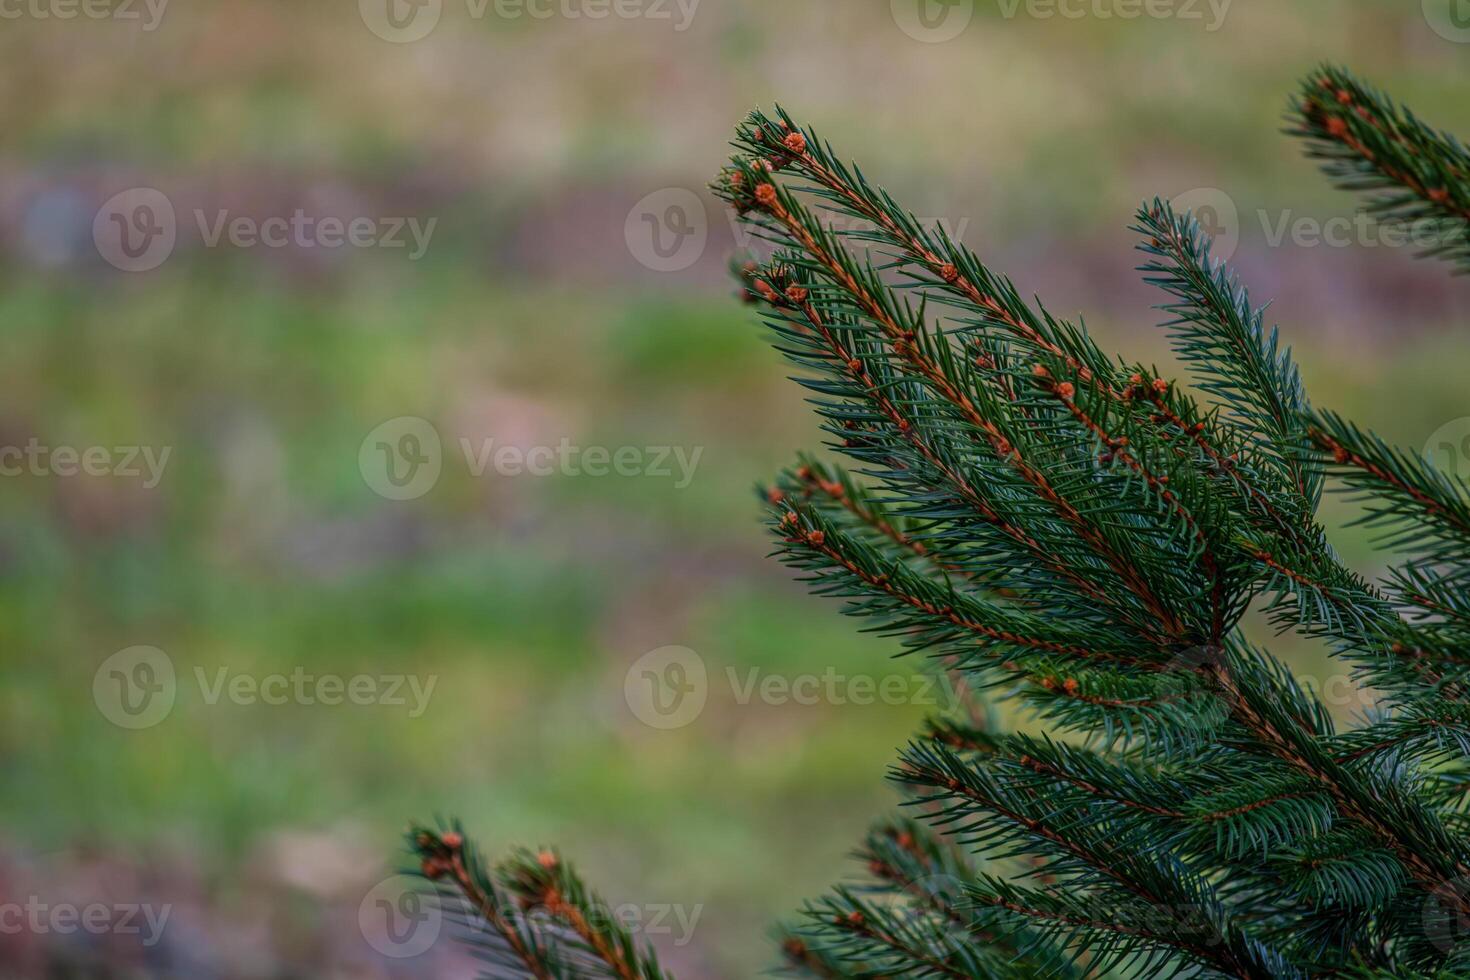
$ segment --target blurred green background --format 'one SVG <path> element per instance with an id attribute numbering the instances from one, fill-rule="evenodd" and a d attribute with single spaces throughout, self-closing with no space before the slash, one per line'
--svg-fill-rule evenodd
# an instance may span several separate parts
<path id="1" fill-rule="evenodd" d="M 939 221 L 1060 315 L 1082 311 L 1102 343 L 1145 361 L 1169 362 L 1126 226 L 1137 202 L 1155 194 L 1212 203 L 1245 279 L 1295 347 L 1313 398 L 1418 449 L 1439 429 L 1470 436 L 1466 286 L 1441 267 L 1356 233 L 1342 246 L 1312 242 L 1311 223 L 1352 217 L 1359 202 L 1330 189 L 1279 128 L 1295 79 L 1324 58 L 1348 64 L 1446 128 L 1470 133 L 1470 39 L 1447 2 L 1178 0 L 1170 17 L 1122 17 L 1128 0 L 934 2 L 914 0 L 543 2 L 197 0 L 76 7 L 65 0 L 0 5 L 0 446 L 169 450 L 161 479 L 63 473 L 60 462 L 0 478 L 0 897 L 169 904 L 173 916 L 160 944 L 38 930 L 0 933 L 0 976 L 377 977 L 470 975 L 445 942 L 421 956 L 384 955 L 359 928 L 363 899 L 391 870 L 406 820 L 457 813 L 488 847 L 556 842 L 615 900 L 699 910 L 695 928 L 651 935 L 681 977 L 749 977 L 771 962 L 767 925 L 848 872 L 847 853 L 868 821 L 895 803 L 883 772 L 928 705 L 743 701 L 728 675 L 909 677 L 912 669 L 769 561 L 750 486 L 819 441 L 800 394 L 723 277 L 738 236 L 704 188 L 745 110 L 779 100 L 918 214 Z M 473 473 L 460 441 L 476 446 L 676 447 L 700 455 L 692 476 Z M 229 677 L 404 675 L 435 685 L 427 706 L 247 703 L 200 688 L 223 668 Z M 640 722 L 624 683 L 639 657 L 670 644 L 690 648 L 708 669 L 708 702 L 687 724 L 666 731 Z M 93 682 L 110 656 L 137 646 L 158 648 L 176 672 L 175 704 L 158 723 L 134 730 L 112 723 Z M 440 478 L 412 500 L 384 497 L 370 433 L 403 416 L 426 420 L 442 440 Z M 248 226 L 295 215 L 369 220 L 377 244 L 332 246 L 306 232 L 277 247 L 213 230 L 222 216 Z M 174 243 L 154 269 L 126 271 L 114 213 L 139 234 L 151 227 L 128 189 L 151 188 L 169 204 Z M 1304 676 L 1333 676 L 1321 653 L 1289 638 L 1274 643 Z M 383 240 L 398 218 L 432 229 L 421 255 Z M 1350 529 L 1341 550 L 1367 572 L 1385 563 Z"/>

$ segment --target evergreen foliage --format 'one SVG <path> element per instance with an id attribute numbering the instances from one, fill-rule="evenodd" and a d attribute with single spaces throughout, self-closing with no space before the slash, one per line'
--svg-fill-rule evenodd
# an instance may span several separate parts
<path id="1" fill-rule="evenodd" d="M 816 977 L 1470 977 L 1470 944 L 1458 927 L 1470 913 L 1470 707 L 1462 696 L 1470 679 L 1470 487 L 1331 413 L 1310 407 L 1292 358 L 1191 217 L 1153 199 L 1134 215 L 1144 277 L 1164 293 L 1165 328 L 1195 387 L 1099 350 L 1083 325 L 1055 317 L 942 230 L 929 230 L 787 113 L 754 113 L 738 130 L 735 156 L 714 187 L 771 248 L 770 258 L 737 266 L 744 296 L 758 306 L 850 470 L 805 456 L 761 493 L 781 558 L 852 615 L 965 682 L 974 704 L 967 718 L 933 718 L 892 767 L 910 815 L 880 822 L 858 849 L 867 877 L 813 902 L 779 935 L 787 974 Z M 587 921 L 588 892 L 556 855 L 516 854 L 495 873 L 484 869 L 460 833 L 412 832 L 425 874 L 458 898 L 497 965 L 517 976 L 660 978 L 654 956 L 617 927 Z M 1470 160 L 1462 147 L 1333 67 L 1309 76 L 1292 108 L 1293 129 L 1342 186 L 1376 192 L 1371 207 L 1387 218 L 1432 221 L 1441 241 L 1432 251 L 1470 270 Z M 1237 629 L 1246 608 L 1257 600 L 1279 627 L 1322 638 L 1380 704 L 1362 726 L 1342 731 L 1317 695 Z M 1363 519 L 1400 558 L 1381 582 L 1369 582 L 1340 563 L 1315 515 L 1327 482 L 1365 502 Z M 999 730 L 987 706 L 1009 700 L 1044 721 L 1045 737 Z"/>

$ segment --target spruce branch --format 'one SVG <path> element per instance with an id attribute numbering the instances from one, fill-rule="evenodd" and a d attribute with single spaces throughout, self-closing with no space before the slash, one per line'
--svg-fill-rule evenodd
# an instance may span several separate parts
<path id="1" fill-rule="evenodd" d="M 1457 273 L 1470 272 L 1470 153 L 1454 135 L 1433 129 L 1409 111 L 1339 67 L 1327 65 L 1308 77 L 1290 107 L 1288 132 L 1304 140 L 1308 157 L 1322 161 L 1322 169 L 1342 190 L 1370 192 L 1369 211 L 1382 221 L 1394 221 L 1415 226 L 1415 231 L 1432 241 L 1422 254 L 1444 258 L 1458 265 Z"/>
<path id="2" fill-rule="evenodd" d="M 421 860 L 421 874 L 444 894 L 459 900 L 458 909 L 468 928 L 466 937 L 499 969 L 544 980 L 673 980 L 663 971 L 651 946 L 638 943 L 601 898 L 591 891 L 555 851 L 514 851 L 492 870 L 484 864 L 458 824 L 443 832 L 415 826 L 409 830 L 409 845 Z"/>
<path id="3" fill-rule="evenodd" d="M 845 469 L 806 455 L 760 492 L 780 559 L 871 629 L 940 664 L 967 698 L 969 717 L 932 717 L 890 771 L 912 818 L 878 823 L 857 851 L 866 875 L 826 895 L 780 934 L 786 974 L 810 977 L 1361 977 L 1470 975 L 1470 945 L 1451 926 L 1470 917 L 1470 601 L 1470 488 L 1335 415 L 1311 409 L 1291 355 L 1191 218 L 1154 199 L 1136 213 L 1146 279 L 1166 292 L 1167 328 L 1204 398 L 1153 368 L 1103 354 L 1082 325 L 1056 319 L 940 229 L 930 230 L 786 112 L 755 113 L 737 130 L 736 155 L 714 185 L 772 254 L 736 267 L 741 289 L 793 364 Z M 411 833 L 426 875 L 455 899 L 496 963 L 519 976 L 663 978 L 651 951 L 592 913 L 599 902 L 553 852 L 518 852 L 491 872 L 457 829 Z M 1311 75 L 1296 106 L 1297 131 L 1344 186 L 1379 192 L 1372 207 L 1385 218 L 1424 221 L 1444 237 L 1436 251 L 1470 269 L 1470 159 L 1459 144 L 1330 67 Z M 1380 699 L 1365 723 L 1342 730 L 1321 699 L 1268 653 L 1244 641 L 1239 622 L 1256 597 L 1275 626 L 1322 639 Z M 1364 501 L 1364 521 L 1396 555 L 1380 582 L 1343 565 L 1315 514 L 1327 483 Z M 991 708 L 1009 702 L 1045 724 L 1043 735 L 1004 732 Z"/>
<path id="4" fill-rule="evenodd" d="M 1238 429 L 1260 432 L 1252 441 L 1254 460 L 1276 469 L 1307 513 L 1315 508 L 1320 488 L 1320 477 L 1300 460 L 1304 436 L 1302 414 L 1308 406 L 1299 375 L 1289 351 L 1281 351 L 1277 329 L 1264 330 L 1263 311 L 1252 307 L 1246 290 L 1223 264 L 1211 261 L 1210 240 L 1191 214 L 1177 215 L 1168 203 L 1158 200 L 1137 212 L 1135 231 L 1146 238 L 1140 249 L 1154 258 L 1141 267 L 1146 280 L 1177 299 L 1162 308 L 1176 318 L 1164 325 L 1171 331 L 1180 358 L 1200 371 L 1204 388 L 1230 412 Z"/>

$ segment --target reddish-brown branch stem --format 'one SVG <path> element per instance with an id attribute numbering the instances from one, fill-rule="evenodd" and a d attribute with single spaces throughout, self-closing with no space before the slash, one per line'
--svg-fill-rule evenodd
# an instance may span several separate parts
<path id="1" fill-rule="evenodd" d="M 459 891 L 475 908 L 479 915 L 493 926 L 503 937 L 514 954 L 522 961 L 537 980 L 555 980 L 551 971 L 525 944 L 517 931 L 503 916 L 492 899 L 480 888 L 464 863 L 462 849 L 452 848 L 449 871 Z"/>
<path id="2" fill-rule="evenodd" d="M 637 973 L 618 950 L 609 942 L 604 934 L 592 928 L 578 908 L 562 900 L 560 894 L 553 887 L 543 899 L 543 903 L 549 913 L 561 919 L 591 947 L 597 956 L 611 967 L 620 980 L 639 980 Z"/>
<path id="3" fill-rule="evenodd" d="M 971 486 L 964 476 L 953 469 L 921 438 L 918 429 L 886 394 L 883 389 L 869 374 L 864 363 L 845 347 L 832 332 L 813 305 L 804 299 L 797 307 L 809 324 L 823 340 L 828 350 L 871 397 L 881 412 L 930 464 L 961 492 L 962 496 L 985 520 L 1028 549 L 1047 566 L 1073 583 L 1085 594 L 1101 602 L 1108 602 L 1107 593 L 1096 584 L 1052 556 L 1033 538 L 1022 529 L 1002 518 L 982 495 Z"/>
<path id="4" fill-rule="evenodd" d="M 931 360 L 918 349 L 911 332 L 900 326 L 868 291 L 812 234 L 808 228 L 773 194 L 763 206 L 805 250 L 817 260 L 834 280 L 888 336 L 896 353 L 910 363 L 914 369 L 939 395 L 958 409 L 967 421 L 981 431 L 997 457 L 1008 462 L 1075 530 L 1106 562 L 1163 626 L 1168 635 L 1179 638 L 1185 634 L 1183 626 L 1173 614 L 1154 594 L 1132 563 L 1113 549 L 1099 530 L 1051 485 L 1045 474 L 1029 463 L 993 422 L 980 413 L 967 393 L 961 389 Z"/>
<path id="5" fill-rule="evenodd" d="M 1382 482 L 1408 495 L 1428 511 L 1450 523 L 1463 533 L 1470 535 L 1470 528 L 1461 517 L 1421 490 L 1408 484 L 1376 463 L 1351 450 L 1326 432 L 1313 428 L 1308 434 L 1319 447 L 1333 454 L 1335 460 L 1341 465 L 1350 465 L 1362 470 Z"/>

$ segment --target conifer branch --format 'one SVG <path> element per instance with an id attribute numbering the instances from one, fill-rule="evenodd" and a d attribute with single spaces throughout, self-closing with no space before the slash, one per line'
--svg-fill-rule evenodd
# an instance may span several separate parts
<path id="1" fill-rule="evenodd" d="M 491 872 L 480 861 L 458 826 L 442 833 L 420 827 L 410 829 L 410 844 L 421 860 L 421 874 L 463 900 L 472 925 L 479 924 L 501 939 L 509 951 L 498 962 L 519 967 L 538 980 L 574 980 L 600 978 L 611 980 L 673 980 L 659 965 L 651 945 L 640 945 L 601 898 L 589 890 L 572 868 L 553 851 L 514 851 Z M 469 937 L 475 940 L 479 931 L 472 928 Z"/>
<path id="2" fill-rule="evenodd" d="M 1416 233 L 1431 240 L 1422 254 L 1444 258 L 1456 264 L 1458 273 L 1470 272 L 1470 153 L 1455 136 L 1434 129 L 1381 93 L 1368 88 L 1347 71 L 1329 64 L 1307 78 L 1289 111 L 1290 133 L 1305 140 L 1308 157 L 1322 161 L 1322 170 L 1343 190 L 1372 192 L 1368 209 L 1381 220 L 1416 225 Z"/>
<path id="3" fill-rule="evenodd" d="M 786 973 L 809 977 L 1361 977 L 1470 975 L 1470 941 L 1438 934 L 1427 910 L 1470 920 L 1470 552 L 1470 487 L 1332 414 L 1311 410 L 1293 359 L 1190 217 L 1155 199 L 1136 213 L 1148 280 L 1166 291 L 1172 341 L 1209 400 L 1203 408 L 1183 384 L 1101 352 L 1082 326 L 1055 319 L 941 230 L 930 230 L 784 112 L 752 115 L 737 133 L 737 155 L 714 186 L 775 254 L 738 267 L 739 280 L 812 397 L 832 447 L 853 461 L 851 472 L 807 457 L 761 492 L 780 558 L 871 628 L 942 664 L 973 710 L 969 719 L 932 718 L 890 773 L 917 819 L 880 823 L 857 852 L 868 876 L 807 906 L 803 920 L 781 934 Z M 591 913 L 598 902 L 555 854 L 519 852 L 491 874 L 456 830 L 412 832 L 425 874 L 459 902 L 497 964 L 530 976 L 662 980 L 652 953 Z M 1314 72 L 1295 108 L 1297 131 L 1343 186 L 1380 192 L 1372 207 L 1385 218 L 1426 222 L 1443 238 L 1434 250 L 1470 270 L 1470 154 L 1342 72 Z M 1346 731 L 1287 667 L 1242 640 L 1239 621 L 1257 595 L 1275 625 L 1324 640 L 1381 699 L 1368 723 Z M 1409 554 L 1376 583 L 1346 568 L 1315 515 L 1327 480 L 1362 499 L 1380 544 Z M 989 708 L 1008 700 L 1047 725 L 1045 736 L 1001 732 Z M 861 225 L 834 231 L 808 203 Z"/>

